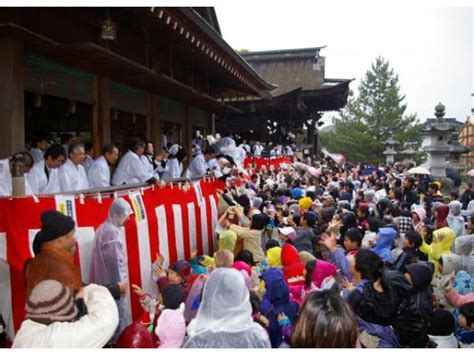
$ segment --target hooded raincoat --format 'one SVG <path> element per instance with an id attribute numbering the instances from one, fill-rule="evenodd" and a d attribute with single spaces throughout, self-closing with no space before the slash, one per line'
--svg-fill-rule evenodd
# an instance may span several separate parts
<path id="1" fill-rule="evenodd" d="M 249 292 L 245 284 L 244 279 L 240 272 L 234 269 L 226 268 L 219 268 L 211 273 L 204 287 L 201 303 L 195 319 L 187 327 L 189 338 L 183 348 L 270 348 L 270 343 L 266 331 L 258 324 L 253 321 L 251 305 L 249 299 Z"/>
<path id="2" fill-rule="evenodd" d="M 393 228 L 379 228 L 379 237 L 375 246 L 372 250 L 380 256 L 385 263 L 389 264 L 393 264 L 393 261 L 391 251 L 393 243 L 397 233 Z"/>
<path id="3" fill-rule="evenodd" d="M 450 210 L 448 206 L 443 204 L 441 204 L 435 208 L 435 212 L 437 213 L 437 216 L 435 220 L 436 228 L 439 229 L 443 228 L 448 226 L 447 217 L 449 213 L 449 209 Z"/>
<path id="4" fill-rule="evenodd" d="M 462 206 L 461 202 L 457 201 L 451 201 L 448 206 L 449 208 L 449 214 L 447 218 L 447 222 L 449 226 L 456 234 L 456 236 L 460 236 L 465 234 L 464 221 L 463 217 L 461 215 Z"/>
<path id="5" fill-rule="evenodd" d="M 435 274 L 439 268 L 439 260 L 442 254 L 450 253 L 456 236 L 453 230 L 448 227 L 444 227 L 433 232 L 433 239 L 439 238 L 441 240 L 437 242 L 433 241 L 429 246 L 424 240 L 420 248 L 420 251 L 428 255 L 428 261 L 429 261 L 435 264 Z"/>
<path id="6" fill-rule="evenodd" d="M 281 328 L 278 322 L 278 314 L 285 313 L 292 325 L 295 322 L 299 306 L 296 302 L 290 300 L 290 294 L 288 286 L 285 282 L 282 270 L 277 268 L 270 268 L 262 275 L 265 283 L 265 288 L 266 290 L 263 296 L 260 308 L 261 314 L 265 316 L 270 322 L 268 332 L 269 330 L 271 344 L 274 349 L 280 347 L 282 340 Z"/>
<path id="7" fill-rule="evenodd" d="M 129 216 L 132 212 L 130 205 L 122 197 L 114 200 L 110 208 L 108 219 L 97 229 L 94 241 L 94 245 L 92 253 L 91 263 L 90 282 L 102 285 L 106 285 L 121 282 L 128 282 L 128 277 L 126 251 L 120 227 L 124 224 Z M 124 328 L 128 325 L 129 317 L 129 309 L 126 298 L 122 298 L 117 301 L 117 305 L 119 310 L 119 327 L 116 335 L 119 335 Z"/>

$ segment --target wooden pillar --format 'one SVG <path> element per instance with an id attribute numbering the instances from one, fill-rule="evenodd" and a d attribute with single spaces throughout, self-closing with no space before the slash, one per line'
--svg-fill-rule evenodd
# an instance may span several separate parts
<path id="1" fill-rule="evenodd" d="M 25 128 L 24 105 L 24 85 L 23 62 L 23 42 L 18 40 L 7 38 L 0 38 L 0 142 L 0 158 L 5 158 L 16 152 L 21 151 L 25 149 Z"/>
<path id="2" fill-rule="evenodd" d="M 148 98 L 148 103 L 147 128 L 147 140 L 153 142 L 155 149 L 156 154 L 162 145 L 161 139 L 162 141 L 161 116 L 159 110 L 159 97 L 156 95 L 150 94 Z"/>
<path id="3" fill-rule="evenodd" d="M 95 76 L 94 81 L 94 99 L 92 123 L 92 141 L 94 148 L 94 155 L 99 156 L 101 152 L 102 148 L 105 144 L 111 143 L 111 108 L 110 85 L 110 79 L 99 76 Z"/>

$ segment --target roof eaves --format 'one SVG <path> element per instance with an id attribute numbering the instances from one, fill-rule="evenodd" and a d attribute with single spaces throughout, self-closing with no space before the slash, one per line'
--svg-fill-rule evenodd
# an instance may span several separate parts
<path id="1" fill-rule="evenodd" d="M 207 35 L 217 43 L 224 51 L 226 53 L 248 71 L 264 88 L 268 90 L 272 90 L 276 88 L 275 86 L 267 82 L 261 77 L 259 73 L 255 71 L 245 59 L 231 47 L 215 29 L 193 9 L 188 7 L 177 7 L 176 9 L 189 19 Z"/>

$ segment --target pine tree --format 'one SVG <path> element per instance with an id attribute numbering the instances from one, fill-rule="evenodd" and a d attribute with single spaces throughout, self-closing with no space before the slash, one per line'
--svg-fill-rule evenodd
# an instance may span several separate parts
<path id="1" fill-rule="evenodd" d="M 391 135 L 401 144 L 397 147 L 399 151 L 403 149 L 403 144 L 407 142 L 413 142 L 415 151 L 420 148 L 422 141 L 422 137 L 418 127 L 417 115 L 405 115 L 407 105 L 403 103 L 406 97 L 400 94 L 399 78 L 389 66 L 389 62 L 378 56 L 362 80 L 358 89 L 359 93 L 358 97 L 350 96 L 347 105 L 341 112 L 340 117 L 333 120 L 335 131 L 321 136 L 321 145 L 325 143 L 335 148 L 337 152 L 344 154 L 350 159 L 369 162 L 379 162 L 385 159 L 382 153 L 385 149 L 384 141 Z M 366 159 L 355 159 L 355 156 L 361 157 Z"/>

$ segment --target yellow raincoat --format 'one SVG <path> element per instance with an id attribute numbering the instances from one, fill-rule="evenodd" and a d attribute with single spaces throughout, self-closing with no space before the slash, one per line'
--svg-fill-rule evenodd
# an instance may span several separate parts
<path id="1" fill-rule="evenodd" d="M 428 260 L 435 264 L 435 273 L 439 272 L 439 260 L 443 254 L 451 253 L 450 252 L 456 236 L 455 232 L 449 227 L 444 227 L 433 232 L 433 241 L 429 246 L 424 240 L 419 250 L 428 255 Z"/>

